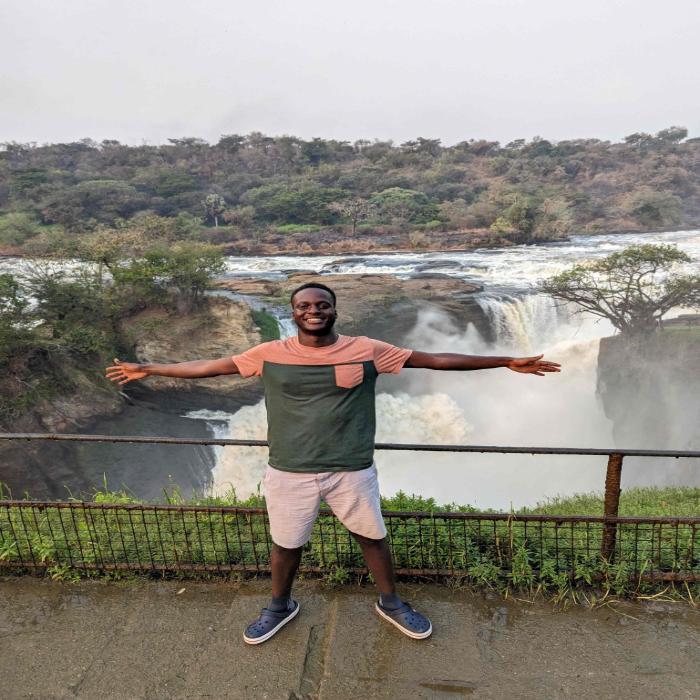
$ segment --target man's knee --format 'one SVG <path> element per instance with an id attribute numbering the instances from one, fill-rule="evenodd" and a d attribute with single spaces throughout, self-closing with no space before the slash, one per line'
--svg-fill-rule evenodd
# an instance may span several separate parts
<path id="1" fill-rule="evenodd" d="M 303 545 L 299 547 L 290 548 L 281 546 L 274 542 L 272 544 L 272 549 L 282 555 L 285 556 L 285 555 L 290 556 L 295 555 L 301 553 L 303 549 Z"/>
<path id="2" fill-rule="evenodd" d="M 381 547 L 386 541 L 386 536 L 379 539 L 375 539 L 364 536 L 354 532 L 351 532 L 351 535 L 361 544 L 365 544 L 368 546 Z"/>

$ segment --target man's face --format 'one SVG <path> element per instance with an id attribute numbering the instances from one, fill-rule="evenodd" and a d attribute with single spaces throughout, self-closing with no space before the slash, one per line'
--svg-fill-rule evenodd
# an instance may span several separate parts
<path id="1" fill-rule="evenodd" d="M 315 288 L 308 288 L 300 291 L 295 295 L 292 304 L 293 318 L 297 326 L 306 333 L 313 335 L 325 335 L 331 332 L 336 319 L 336 312 L 332 297 L 326 290 Z"/>

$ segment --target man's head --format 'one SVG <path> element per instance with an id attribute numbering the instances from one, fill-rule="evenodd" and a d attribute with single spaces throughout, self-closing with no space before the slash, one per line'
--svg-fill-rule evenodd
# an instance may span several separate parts
<path id="1" fill-rule="evenodd" d="M 292 293 L 290 299 L 295 323 L 303 331 L 312 335 L 326 335 L 330 333 L 337 317 L 336 308 L 336 296 L 332 289 L 320 283 L 306 283 L 296 288 Z"/>

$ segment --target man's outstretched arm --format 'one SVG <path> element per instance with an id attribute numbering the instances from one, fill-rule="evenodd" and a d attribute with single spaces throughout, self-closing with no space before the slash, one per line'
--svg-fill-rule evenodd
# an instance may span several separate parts
<path id="1" fill-rule="evenodd" d="M 199 360 L 170 364 L 148 364 L 123 362 L 115 358 L 115 365 L 106 368 L 106 377 L 120 385 L 149 376 L 163 376 L 183 378 L 197 378 L 210 377 L 231 374 L 239 374 L 239 369 L 231 357 L 219 358 L 221 359 Z"/>
<path id="2" fill-rule="evenodd" d="M 430 353 L 414 351 L 403 366 L 409 368 L 423 368 L 437 370 L 465 371 L 505 367 L 513 371 L 541 376 L 545 373 L 560 371 L 560 364 L 543 360 L 543 354 L 531 357 L 518 358 L 503 356 L 478 356 L 449 353 Z"/>

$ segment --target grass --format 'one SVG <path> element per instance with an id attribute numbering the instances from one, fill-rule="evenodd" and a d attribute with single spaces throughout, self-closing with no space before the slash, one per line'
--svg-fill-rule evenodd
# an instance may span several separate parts
<path id="1" fill-rule="evenodd" d="M 291 234 L 298 233 L 311 233 L 319 231 L 322 227 L 320 225 L 312 224 L 295 224 L 291 223 L 276 226 L 274 230 L 278 233 L 287 233 Z"/>
<path id="2" fill-rule="evenodd" d="M 700 488 L 684 487 L 666 487 L 664 488 L 635 488 L 621 492 L 619 516 L 698 516 L 700 512 Z M 535 514 L 565 515 L 574 513 L 584 515 L 603 515 L 603 498 L 601 494 L 589 493 L 563 498 L 550 498 L 534 507 L 520 509 L 518 513 Z"/>
<path id="3" fill-rule="evenodd" d="M 251 310 L 251 314 L 254 322 L 258 327 L 260 331 L 262 341 L 264 342 L 280 339 L 280 331 L 278 322 L 274 317 L 264 310 Z"/>
<path id="4" fill-rule="evenodd" d="M 422 512 L 427 516 L 386 519 L 396 567 L 413 570 L 416 575 L 438 569 L 448 578 L 501 591 L 549 591 L 557 595 L 594 584 L 619 595 L 657 594 L 664 586 L 644 579 L 644 574 L 662 571 L 700 572 L 700 528 L 688 526 L 627 525 L 619 529 L 615 561 L 604 561 L 599 554 L 602 528 L 599 523 L 548 522 L 544 523 L 489 519 L 453 520 L 438 515 L 445 512 L 476 513 L 474 507 L 452 504 L 438 504 L 431 499 L 399 493 L 382 501 L 384 511 Z M 260 493 L 242 501 L 232 492 L 224 496 L 185 499 L 176 491 L 165 494 L 165 503 L 213 507 L 213 512 L 155 510 L 152 503 L 136 509 L 106 509 L 6 508 L 0 509 L 0 563 L 44 562 L 52 578 L 72 578 L 96 573 L 79 568 L 81 563 L 97 565 L 105 561 L 138 565 L 143 573 L 152 573 L 153 565 L 208 564 L 214 567 L 231 562 L 256 571 L 256 562 L 264 566 L 269 562 L 270 539 L 265 515 L 216 510 L 227 506 L 264 507 Z M 363 566 L 361 554 L 349 533 L 332 517 L 321 516 L 303 553 L 302 566 L 323 568 L 329 582 L 348 581 L 353 571 Z M 623 494 L 622 513 L 639 515 L 680 514 L 697 515 L 700 491 L 696 488 L 633 489 Z M 546 513 L 554 516 L 602 513 L 602 498 L 590 493 L 565 499 L 552 499 L 520 513 Z M 97 491 L 91 499 L 102 504 L 136 505 L 140 502 L 124 492 Z"/>

